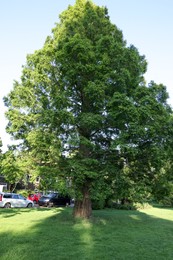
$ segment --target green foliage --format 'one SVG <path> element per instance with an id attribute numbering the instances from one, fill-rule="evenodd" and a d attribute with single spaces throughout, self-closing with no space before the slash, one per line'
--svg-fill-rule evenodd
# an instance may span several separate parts
<path id="1" fill-rule="evenodd" d="M 3 143 L 2 145 L 2 141 L 0 137 L 0 155 L 2 155 L 2 148 L 1 150 Z"/>
<path id="2" fill-rule="evenodd" d="M 110 21 L 106 7 L 98 7 L 91 1 L 78 1 L 61 14 L 59 22 L 52 31 L 52 35 L 46 38 L 43 48 L 28 56 L 22 71 L 21 82 L 15 82 L 13 90 L 3 99 L 8 108 L 6 115 L 9 121 L 7 131 L 16 139 L 22 140 L 20 149 L 27 152 L 32 162 L 33 172 L 43 178 L 44 185 L 49 185 L 56 176 L 62 178 L 70 177 L 72 180 L 76 198 L 88 196 L 89 193 L 100 201 L 113 195 L 116 198 L 128 198 L 134 201 L 142 201 L 150 196 L 153 181 L 161 168 L 170 156 L 170 148 L 172 144 L 173 128 L 172 111 L 167 102 L 168 95 L 164 85 L 151 82 L 147 87 L 144 79 L 147 63 L 144 56 L 140 55 L 136 47 L 132 45 L 128 46 L 123 38 L 122 32 Z M 102 192 L 102 200 L 99 196 L 100 189 L 98 181 L 103 185 L 102 190 L 106 185 L 106 193 Z M 96 189 L 95 194 L 92 195 L 92 188 L 95 184 Z"/>
<path id="3" fill-rule="evenodd" d="M 131 202 L 127 202 L 123 204 L 119 202 L 118 203 L 116 202 L 112 202 L 110 207 L 115 209 L 122 210 L 141 210 L 145 209 L 146 210 L 152 208 L 152 205 L 148 203 L 144 202 L 142 203 L 136 202 L 138 203 Z"/>
<path id="4" fill-rule="evenodd" d="M 101 174 L 98 179 L 94 181 L 93 185 L 91 189 L 91 193 L 92 209 L 102 209 L 108 206 L 108 200 L 114 198 L 114 189 L 112 183 L 112 178 L 111 180 L 108 174 L 103 176 Z"/>
<path id="5" fill-rule="evenodd" d="M 23 170 L 22 172 L 22 167 L 20 159 L 21 158 L 16 155 L 15 156 L 15 152 L 12 148 L 4 154 L 2 162 L 2 173 L 7 181 L 12 184 L 17 183 L 21 180 L 24 174 Z"/>
<path id="6" fill-rule="evenodd" d="M 1 165 L 3 156 L 2 149 L 1 150 L 2 146 L 2 141 L 0 137 L 0 173 L 1 171 Z"/>
<path id="7" fill-rule="evenodd" d="M 167 161 L 164 166 L 165 167 L 162 167 L 153 181 L 153 195 L 155 200 L 160 203 L 164 205 L 168 205 L 171 206 L 173 205 L 173 187 L 172 168 L 172 163 L 169 161 Z"/>
<path id="8" fill-rule="evenodd" d="M 22 195 L 26 198 L 28 197 L 28 195 L 32 193 L 30 190 L 19 190 L 16 192 Z"/>

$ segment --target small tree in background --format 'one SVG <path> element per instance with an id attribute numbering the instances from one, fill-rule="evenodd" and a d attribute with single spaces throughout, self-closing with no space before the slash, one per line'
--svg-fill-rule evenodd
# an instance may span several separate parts
<path id="1" fill-rule="evenodd" d="M 2 145 L 2 141 L 0 137 L 0 175 L 2 175 L 1 171 L 2 173 L 2 160 L 3 156 L 2 149 L 1 150 L 3 143 Z"/>
<path id="2" fill-rule="evenodd" d="M 12 193 L 14 191 L 18 183 L 24 179 L 26 174 L 24 170 L 23 172 L 21 157 L 15 154 L 15 150 L 13 146 L 12 145 L 6 153 L 4 153 L 1 165 L 1 172 L 5 179 L 9 184 L 9 189 Z"/>

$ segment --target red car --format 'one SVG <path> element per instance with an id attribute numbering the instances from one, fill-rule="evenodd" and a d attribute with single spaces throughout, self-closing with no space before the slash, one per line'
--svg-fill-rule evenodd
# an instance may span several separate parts
<path id="1" fill-rule="evenodd" d="M 41 193 L 36 193 L 38 194 L 29 194 L 27 199 L 33 201 L 34 203 L 38 203 L 38 201 L 42 195 Z"/>

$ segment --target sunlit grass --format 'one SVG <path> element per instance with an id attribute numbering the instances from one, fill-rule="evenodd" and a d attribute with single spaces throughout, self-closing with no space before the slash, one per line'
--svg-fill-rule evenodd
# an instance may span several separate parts
<path id="1" fill-rule="evenodd" d="M 139 260 L 144 259 L 155 260 L 160 259 L 167 260 L 173 260 L 173 210 L 169 209 L 153 208 L 139 211 L 111 210 L 101 210 L 93 212 L 93 217 L 89 220 L 74 220 L 72 216 L 72 208 L 64 208 L 36 209 L 0 209 L 0 260 L 51 260 L 55 259 L 59 260 L 63 259 L 76 260 L 110 260 L 116 259 L 129 260 Z"/>
<path id="2" fill-rule="evenodd" d="M 140 211 L 146 213 L 152 217 L 152 216 L 156 218 L 163 219 L 171 221 L 173 221 L 173 209 L 171 208 L 163 208 L 165 209 L 159 208 L 152 208 L 146 211 L 142 211 L 142 210 Z"/>

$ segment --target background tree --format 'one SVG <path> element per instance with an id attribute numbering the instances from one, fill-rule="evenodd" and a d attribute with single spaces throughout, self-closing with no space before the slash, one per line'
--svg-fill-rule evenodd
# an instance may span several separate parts
<path id="1" fill-rule="evenodd" d="M 2 175 L 1 170 L 2 172 L 2 167 L 1 169 L 3 155 L 2 151 L 1 147 L 2 149 L 2 141 L 0 137 L 0 175 Z"/>
<path id="2" fill-rule="evenodd" d="M 15 146 L 9 146 L 9 150 L 5 153 L 3 154 L 2 165 L 1 163 L 2 174 L 9 185 L 9 189 L 12 193 L 15 190 L 18 183 L 25 180 L 27 176 L 26 166 L 26 162 L 25 162 L 23 157 L 16 151 Z"/>
<path id="3" fill-rule="evenodd" d="M 23 68 L 21 82 L 15 82 L 13 89 L 4 100 L 8 108 L 7 117 L 10 120 L 6 130 L 16 139 L 22 139 L 21 149 L 29 151 L 40 172 L 66 176 L 72 178 L 76 198 L 74 212 L 74 216 L 87 217 L 91 216 L 91 194 L 94 187 L 99 187 L 98 180 L 102 183 L 111 183 L 123 175 L 138 183 L 146 177 L 147 181 L 150 177 L 153 160 L 147 155 L 148 151 L 156 151 L 165 148 L 167 141 L 166 128 L 170 129 L 169 119 L 171 111 L 166 102 L 167 94 L 164 86 L 153 83 L 146 87 L 143 75 L 146 71 L 147 64 L 144 56 L 140 55 L 138 51 L 133 45 L 127 46 L 121 31 L 111 23 L 106 8 L 97 6 L 92 1 L 82 0 L 77 0 L 74 6 L 70 6 L 60 16 L 60 21 L 52 31 L 52 35 L 47 38 L 43 48 L 28 56 L 26 64 Z M 138 171 L 143 164 L 142 159 L 146 163 L 142 170 Z M 130 169 L 125 171 L 125 167 Z"/>

